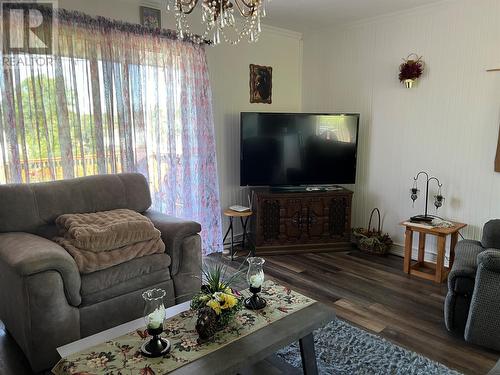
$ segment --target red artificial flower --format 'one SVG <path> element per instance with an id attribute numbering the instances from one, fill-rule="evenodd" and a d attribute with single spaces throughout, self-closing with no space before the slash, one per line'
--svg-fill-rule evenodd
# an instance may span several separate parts
<path id="1" fill-rule="evenodd" d="M 147 366 L 142 369 L 141 368 L 140 375 L 155 375 L 155 373 L 151 368 L 150 366 Z"/>
<path id="2" fill-rule="evenodd" d="M 402 82 L 406 80 L 414 80 L 419 78 L 423 73 L 424 68 L 423 63 L 420 59 L 418 60 L 408 60 L 401 64 L 400 67 L 399 80 Z"/>

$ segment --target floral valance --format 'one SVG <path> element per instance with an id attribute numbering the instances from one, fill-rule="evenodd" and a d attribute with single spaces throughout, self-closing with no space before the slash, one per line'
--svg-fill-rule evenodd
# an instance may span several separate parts
<path id="1" fill-rule="evenodd" d="M 84 13 L 76 11 L 72 11 L 60 8 L 53 8 L 42 5 L 35 5 L 32 3 L 21 3 L 13 2 L 4 4 L 2 9 L 7 9 L 10 7 L 17 9 L 23 9 L 21 8 L 31 9 L 35 8 L 41 12 L 44 17 L 56 17 L 59 24 L 79 27 L 99 29 L 102 31 L 119 31 L 128 33 L 132 33 L 140 35 L 149 35 L 158 37 L 178 40 L 177 31 L 169 29 L 153 28 L 137 24 L 114 20 L 105 17 L 99 16 L 94 17 Z M 186 36 L 182 41 L 192 43 L 192 40 Z"/>

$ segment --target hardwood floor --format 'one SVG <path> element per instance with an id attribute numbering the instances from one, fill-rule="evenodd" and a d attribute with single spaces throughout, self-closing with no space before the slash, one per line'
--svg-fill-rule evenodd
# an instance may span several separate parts
<path id="1" fill-rule="evenodd" d="M 466 374 L 485 374 L 494 366 L 500 355 L 499 353 L 465 343 L 462 338 L 453 336 L 445 329 L 443 317 L 443 306 L 447 289 L 446 284 L 438 285 L 403 273 L 403 259 L 397 256 L 379 257 L 364 254 L 356 250 L 343 252 L 294 255 L 280 255 L 266 257 L 265 271 L 267 275 L 304 294 L 335 307 L 338 317 L 385 338 L 401 346 L 419 353 Z"/>
<path id="2" fill-rule="evenodd" d="M 346 252 L 270 256 L 266 258 L 265 270 L 267 275 L 300 292 L 335 307 L 338 317 L 385 338 L 397 344 L 417 352 L 466 374 L 485 374 L 495 365 L 500 353 L 467 344 L 461 338 L 453 336 L 446 331 L 443 320 L 443 305 L 446 292 L 446 284 L 439 285 L 403 274 L 403 259 L 395 256 L 384 258 L 366 255 L 355 250 Z M 6 333 L 0 321 L 0 375 L 16 375 L 31 374 L 26 359 L 11 337 Z M 238 267 L 238 261 L 231 262 L 224 260 L 233 267 Z"/>

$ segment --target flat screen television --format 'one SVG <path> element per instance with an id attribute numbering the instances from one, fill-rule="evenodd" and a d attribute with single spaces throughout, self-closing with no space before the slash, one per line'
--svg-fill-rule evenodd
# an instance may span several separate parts
<path id="1" fill-rule="evenodd" d="M 241 117 L 241 135 L 240 178 L 241 186 L 284 186 L 350 184 L 355 183 L 359 119 L 359 114 L 297 114 L 275 113 L 256 113 L 242 112 Z"/>

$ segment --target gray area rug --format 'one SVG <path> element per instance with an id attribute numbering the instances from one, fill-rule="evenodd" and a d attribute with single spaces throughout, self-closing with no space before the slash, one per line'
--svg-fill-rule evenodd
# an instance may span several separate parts
<path id="1" fill-rule="evenodd" d="M 333 375 L 373 375 L 377 374 L 426 375 L 460 375 L 460 373 L 450 369 L 421 355 L 398 346 L 383 338 L 376 336 L 349 324 L 341 320 L 337 319 L 321 329 L 315 331 L 315 346 L 319 373 Z M 287 362 L 297 368 L 301 368 L 301 359 L 298 345 L 294 344 L 281 350 L 277 354 Z"/>

